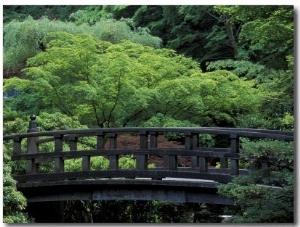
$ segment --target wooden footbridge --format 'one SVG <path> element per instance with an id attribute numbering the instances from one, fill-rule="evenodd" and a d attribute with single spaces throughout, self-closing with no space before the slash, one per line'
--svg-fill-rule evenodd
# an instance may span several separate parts
<path id="1" fill-rule="evenodd" d="M 23 162 L 26 167 L 26 173 L 12 176 L 17 180 L 17 189 L 23 193 L 29 202 L 76 200 L 157 200 L 179 202 L 200 202 L 216 204 L 233 204 L 229 199 L 221 197 L 217 194 L 217 184 L 230 182 L 233 176 L 247 174 L 248 170 L 239 169 L 240 137 L 255 138 L 268 138 L 277 140 L 292 141 L 294 137 L 292 131 L 286 131 L 206 127 L 156 128 L 103 128 L 79 130 L 67 130 L 39 132 L 36 126 L 35 116 L 31 116 L 28 133 L 3 136 L 5 141 L 13 141 L 12 161 Z M 185 137 L 183 148 L 158 148 L 157 143 L 158 136 L 165 133 L 179 133 Z M 208 148 L 199 146 L 199 136 L 202 134 L 222 135 L 228 137 L 228 147 L 222 148 Z M 118 136 L 123 134 L 139 136 L 139 149 L 118 149 Z M 125 155 L 133 155 L 136 161 L 136 167 L 132 169 L 120 169 L 118 160 Z M 97 141 L 94 150 L 78 150 L 79 139 L 85 137 L 93 137 Z M 91 170 L 91 157 L 101 157 L 107 158 L 110 166 L 106 169 Z M 69 159 L 73 160 L 78 158 L 82 160 L 81 171 L 65 172 L 64 162 Z M 152 168 L 148 168 L 148 160 L 151 155 L 163 157 L 163 166 Z M 191 158 L 191 167 L 178 167 L 178 156 L 187 156 Z M 221 164 L 221 168 L 210 168 L 207 163 L 209 158 L 218 158 Z M 54 151 L 39 151 L 40 144 L 54 142 Z M 53 169 L 48 172 L 40 172 L 40 166 L 44 163 L 53 163 Z M 26 140 L 27 146 L 26 151 L 22 151 L 22 143 Z M 267 163 L 262 163 L 261 168 L 267 167 Z M 69 145 L 67 150 L 65 144 Z M 104 145 L 108 143 L 108 147 Z"/>

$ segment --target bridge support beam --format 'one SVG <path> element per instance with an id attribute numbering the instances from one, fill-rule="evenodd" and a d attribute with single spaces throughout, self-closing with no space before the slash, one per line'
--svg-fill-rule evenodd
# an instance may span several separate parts
<path id="1" fill-rule="evenodd" d="M 191 187 L 187 186 L 181 187 L 175 187 L 170 181 L 170 186 L 162 186 L 147 184 L 149 185 L 127 184 L 116 184 L 108 185 L 104 183 L 108 181 L 107 179 L 102 185 L 101 181 L 99 184 L 86 184 L 76 185 L 76 184 L 60 186 L 32 187 L 23 187 L 19 188 L 27 199 L 27 202 L 61 201 L 74 200 L 90 200 L 94 201 L 105 200 L 134 200 L 147 201 L 156 200 L 168 202 L 193 203 L 201 203 L 220 204 L 233 205 L 233 202 L 229 199 L 221 196 L 217 194 L 217 190 L 214 186 L 200 187 Z M 145 183 L 145 180 L 141 181 Z"/>

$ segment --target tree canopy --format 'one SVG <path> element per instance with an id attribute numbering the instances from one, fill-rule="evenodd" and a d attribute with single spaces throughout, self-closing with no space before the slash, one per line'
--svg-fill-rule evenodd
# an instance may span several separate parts
<path id="1" fill-rule="evenodd" d="M 45 104 L 52 108 L 56 108 L 69 116 L 78 116 L 80 121 L 91 126 L 105 127 L 134 125 L 139 126 L 157 113 L 179 120 L 186 120 L 199 125 L 213 125 L 228 124 L 235 125 L 238 114 L 250 112 L 255 109 L 255 103 L 257 99 L 257 91 L 251 82 L 242 80 L 230 72 L 218 71 L 207 73 L 202 73 L 197 63 L 170 50 L 164 49 L 155 49 L 126 41 L 119 44 L 113 44 L 98 40 L 89 35 L 74 35 L 65 32 L 51 33 L 45 37 L 47 43 L 46 51 L 40 53 L 28 60 L 26 70 L 26 79 L 11 78 L 5 81 L 5 88 L 16 87 L 21 91 L 33 87 Z"/>

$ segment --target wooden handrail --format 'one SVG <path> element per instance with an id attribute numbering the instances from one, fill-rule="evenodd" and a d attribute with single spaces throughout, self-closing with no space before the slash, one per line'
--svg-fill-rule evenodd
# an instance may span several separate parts
<path id="1" fill-rule="evenodd" d="M 64 130 L 56 131 L 38 132 L 35 121 L 35 116 L 32 116 L 28 133 L 12 135 L 7 135 L 3 137 L 4 141 L 9 140 L 13 140 L 14 144 L 14 153 L 12 157 L 12 161 L 27 160 L 26 174 L 22 176 L 15 176 L 15 179 L 24 180 L 36 180 L 40 178 L 44 180 L 51 179 L 68 179 L 69 175 L 73 178 L 81 177 L 85 174 L 89 177 L 136 177 L 142 176 L 157 179 L 164 177 L 168 177 L 177 176 L 191 178 L 191 177 L 216 180 L 229 182 L 228 181 L 232 176 L 240 174 L 239 163 L 240 137 L 259 138 L 265 138 L 289 141 L 293 141 L 294 137 L 292 131 L 283 131 L 255 129 L 208 127 L 169 127 L 165 128 L 151 127 L 106 128 L 101 128 L 77 130 Z M 230 142 L 229 148 L 210 148 L 200 147 L 199 142 L 199 134 L 227 135 Z M 185 142 L 183 148 L 157 148 L 157 139 L 159 134 L 170 133 L 182 133 L 185 138 Z M 122 134 L 133 134 L 140 137 L 139 148 L 133 149 L 119 149 L 117 145 L 118 141 L 118 136 Z M 64 171 L 64 160 L 73 158 L 82 158 L 82 172 L 68 173 Z M 109 170 L 95 171 L 91 171 L 91 157 L 102 156 L 108 159 L 109 163 Z M 77 145 L 79 137 L 95 137 L 97 140 L 96 148 L 89 150 L 78 150 Z M 130 170 L 119 169 L 119 158 L 124 155 L 134 155 L 136 162 L 136 169 Z M 148 169 L 148 158 L 151 154 L 164 157 L 164 163 L 163 170 Z M 192 165 L 184 171 L 180 168 L 178 168 L 177 159 L 179 155 L 191 157 Z M 209 170 L 207 164 L 208 158 L 220 158 L 221 164 L 221 170 L 213 173 Z M 53 173 L 46 174 L 38 173 L 39 165 L 46 162 L 54 162 L 54 166 Z M 38 151 L 39 145 L 48 142 L 54 142 L 54 152 L 44 152 L 42 153 Z M 22 155 L 21 148 L 21 141 L 26 138 L 27 140 L 27 153 Z M 69 143 L 69 151 L 63 151 L 63 142 Z M 105 142 L 108 142 L 109 148 L 105 148 Z M 228 168 L 228 160 L 230 160 L 230 167 Z M 222 173 L 223 169 L 226 173 Z"/>
<path id="2" fill-rule="evenodd" d="M 99 133 L 114 133 L 118 134 L 125 133 L 138 133 L 142 130 L 149 133 L 154 132 L 162 134 L 167 132 L 182 133 L 188 131 L 192 133 L 201 134 L 229 135 L 234 133 L 241 137 L 260 138 L 267 138 L 281 140 L 294 140 L 294 131 L 278 131 L 270 130 L 248 129 L 224 128 L 218 128 L 214 127 L 210 128 L 203 127 L 176 127 L 154 128 L 134 127 L 129 127 L 127 128 L 104 128 L 77 130 L 68 130 L 52 131 L 38 132 L 26 133 L 11 135 L 7 135 L 3 136 L 3 140 L 10 140 L 15 137 L 24 138 L 46 136 L 53 136 L 58 133 L 65 135 L 72 134 L 77 134 L 78 137 L 91 136 L 95 135 Z"/>

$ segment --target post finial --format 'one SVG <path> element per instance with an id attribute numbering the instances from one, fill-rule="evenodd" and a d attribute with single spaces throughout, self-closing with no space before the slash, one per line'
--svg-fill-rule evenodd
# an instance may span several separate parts
<path id="1" fill-rule="evenodd" d="M 38 132 L 39 130 L 37 128 L 37 124 L 35 120 L 36 120 L 36 116 L 34 114 L 30 116 L 29 129 L 28 128 L 27 132 Z"/>

